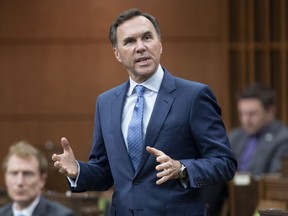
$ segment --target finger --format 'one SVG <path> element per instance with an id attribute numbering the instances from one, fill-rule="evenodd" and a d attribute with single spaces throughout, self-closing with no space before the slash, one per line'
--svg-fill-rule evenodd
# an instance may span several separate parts
<path id="1" fill-rule="evenodd" d="M 165 170 L 166 170 L 170 167 L 164 162 L 160 163 L 159 165 L 157 165 L 155 169 L 158 171 Z"/>
<path id="2" fill-rule="evenodd" d="M 69 171 L 66 167 L 61 167 L 59 170 L 60 173 L 65 175 L 73 179 L 76 179 L 77 175 L 78 174 L 73 171 Z"/>
<path id="3" fill-rule="evenodd" d="M 162 164 L 170 162 L 169 161 L 169 157 L 166 156 L 168 155 L 160 155 L 162 156 L 158 156 L 156 159 L 156 161 Z"/>
<path id="4" fill-rule="evenodd" d="M 55 161 L 57 162 L 54 162 L 54 167 L 58 169 L 62 168 L 61 167 L 61 163 L 59 161 Z"/>
<path id="5" fill-rule="evenodd" d="M 164 183 L 169 180 L 169 177 L 168 176 L 164 176 L 155 182 L 157 183 L 155 184 L 159 185 Z"/>
<path id="6" fill-rule="evenodd" d="M 60 160 L 60 156 L 56 155 L 58 154 L 53 154 L 51 158 L 53 161 L 59 161 Z"/>
<path id="7" fill-rule="evenodd" d="M 157 157 L 160 156 L 165 155 L 163 152 L 155 148 L 148 146 L 147 145 L 146 149 L 149 153 Z"/>
<path id="8" fill-rule="evenodd" d="M 67 151 L 71 150 L 70 149 L 70 146 L 68 140 L 64 137 L 62 137 L 61 140 L 61 142 L 64 152 Z"/>
<path id="9" fill-rule="evenodd" d="M 63 168 L 60 168 L 59 171 L 61 173 L 67 175 L 67 169 Z"/>
<path id="10" fill-rule="evenodd" d="M 155 175 L 159 178 L 163 178 L 161 177 L 168 176 L 170 179 L 172 171 L 168 169 L 167 170 L 163 170 L 162 172 L 157 173 L 157 175 Z"/>

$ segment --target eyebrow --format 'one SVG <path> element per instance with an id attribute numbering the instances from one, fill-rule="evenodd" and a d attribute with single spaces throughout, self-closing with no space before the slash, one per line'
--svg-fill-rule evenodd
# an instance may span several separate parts
<path id="1" fill-rule="evenodd" d="M 141 37 L 148 35 L 154 36 L 153 35 L 152 31 L 149 30 L 144 32 L 141 34 Z M 124 43 L 130 40 L 134 40 L 136 38 L 134 36 L 130 36 L 126 38 L 123 40 Z"/>
<path id="2" fill-rule="evenodd" d="M 126 42 L 133 40 L 135 40 L 135 38 L 130 36 L 130 37 L 125 38 L 123 41 L 124 44 L 126 44 Z"/>

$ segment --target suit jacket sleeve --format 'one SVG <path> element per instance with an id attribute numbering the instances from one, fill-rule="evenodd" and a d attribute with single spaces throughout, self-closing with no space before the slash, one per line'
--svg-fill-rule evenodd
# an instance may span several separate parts
<path id="1" fill-rule="evenodd" d="M 218 183 L 225 182 L 233 178 L 237 167 L 237 163 L 234 157 L 229 143 L 224 125 L 221 118 L 221 111 L 212 92 L 208 86 L 202 86 L 196 90 L 194 99 L 191 106 L 190 124 L 191 128 L 191 132 L 195 145 L 196 145 L 197 155 L 195 159 L 185 159 L 181 162 L 187 167 L 191 187 L 201 187 Z"/>

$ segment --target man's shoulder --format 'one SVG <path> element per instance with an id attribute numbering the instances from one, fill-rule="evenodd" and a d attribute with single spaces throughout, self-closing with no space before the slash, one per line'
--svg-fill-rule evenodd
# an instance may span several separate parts
<path id="1" fill-rule="evenodd" d="M 287 135 L 288 137 L 288 127 L 283 123 L 278 120 L 273 120 L 275 121 L 271 121 L 273 122 L 271 123 L 268 131 L 272 131 L 273 133 L 273 131 L 283 133 Z"/>
<path id="2" fill-rule="evenodd" d="M 270 135 L 268 134 L 272 134 L 273 138 L 273 141 L 276 143 L 280 143 L 287 144 L 288 138 L 288 130 L 287 126 L 282 123 L 281 122 L 277 120 L 272 123 L 270 128 L 269 129 L 266 133 L 266 138 L 268 139 Z"/>
<path id="3" fill-rule="evenodd" d="M 128 82 L 124 82 L 126 83 L 123 83 L 119 85 L 105 91 L 100 94 L 99 97 L 111 97 L 112 95 L 116 95 L 116 96 L 120 94 L 122 93 L 120 92 L 126 91 L 126 90 L 128 87 Z"/>
<path id="4" fill-rule="evenodd" d="M 45 214 L 47 215 L 60 216 L 70 216 L 75 215 L 72 210 L 65 206 L 55 201 L 53 201 L 43 197 L 42 196 L 35 210 L 35 213 L 45 210 Z"/>
<path id="5" fill-rule="evenodd" d="M 6 204 L 0 207 L 0 216 L 5 216 L 3 215 L 8 216 L 10 212 L 11 214 L 12 212 L 12 203 L 7 203 L 9 204 Z"/>

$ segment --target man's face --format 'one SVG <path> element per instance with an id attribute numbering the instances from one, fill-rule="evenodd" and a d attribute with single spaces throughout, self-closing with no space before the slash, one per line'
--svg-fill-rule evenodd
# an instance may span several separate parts
<path id="1" fill-rule="evenodd" d="M 39 163 L 36 157 L 32 156 L 23 158 L 16 155 L 12 155 L 8 160 L 7 165 L 7 169 L 5 175 L 5 182 L 9 195 L 16 204 L 16 207 L 20 209 L 26 207 L 33 202 L 36 197 L 41 194 L 41 192 L 45 184 L 46 179 L 46 175 L 41 175 L 39 169 Z"/>
<path id="2" fill-rule="evenodd" d="M 240 99 L 238 102 L 238 112 L 239 118 L 241 125 L 246 132 L 251 135 L 251 134 L 255 134 L 259 132 L 270 123 L 274 115 L 274 112 L 270 109 L 266 110 L 259 99 Z"/>
<path id="3" fill-rule="evenodd" d="M 137 16 L 125 22 L 118 27 L 117 32 L 117 46 L 113 49 L 116 57 L 118 61 L 122 63 L 127 69 L 129 74 L 133 80 L 139 83 L 143 82 L 152 76 L 156 71 L 159 64 L 162 51 L 162 45 L 160 40 L 152 23 L 146 18 L 142 16 Z"/>

